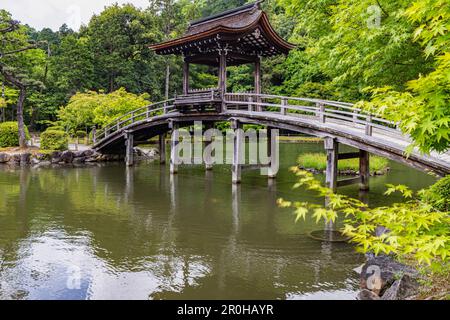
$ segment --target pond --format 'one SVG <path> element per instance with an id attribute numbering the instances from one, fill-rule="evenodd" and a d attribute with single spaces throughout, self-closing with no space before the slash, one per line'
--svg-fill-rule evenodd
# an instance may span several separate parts
<path id="1" fill-rule="evenodd" d="M 281 168 L 277 180 L 271 184 L 257 172 L 244 172 L 241 186 L 232 188 L 230 166 L 219 166 L 206 173 L 202 166 L 189 167 L 181 166 L 178 175 L 170 176 L 167 166 L 161 166 L 157 163 L 142 163 L 130 169 L 119 163 L 99 166 L 14 169 L 0 166 L 0 299 L 355 299 L 359 283 L 357 274 L 352 269 L 363 263 L 364 257 L 356 253 L 351 245 L 343 243 L 323 243 L 309 238 L 309 232 L 324 227 L 311 221 L 295 223 L 291 211 L 277 208 L 276 201 L 279 197 L 321 203 L 321 199 L 304 190 L 292 190 L 294 179 L 288 168 L 292 166 L 300 153 L 322 151 L 322 144 L 282 144 L 280 148 Z M 390 174 L 370 179 L 371 192 L 364 196 L 371 206 L 386 205 L 400 198 L 383 196 L 386 183 L 404 183 L 418 190 L 434 182 L 433 177 L 392 162 Z M 359 193 L 356 186 L 341 188 L 340 192 L 357 197 Z"/>

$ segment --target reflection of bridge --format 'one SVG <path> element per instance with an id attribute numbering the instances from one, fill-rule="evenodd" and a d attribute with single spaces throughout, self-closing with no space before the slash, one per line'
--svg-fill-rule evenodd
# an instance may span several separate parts
<path id="1" fill-rule="evenodd" d="M 202 121 L 208 128 L 217 121 L 231 121 L 232 128 L 236 130 L 233 157 L 233 182 L 239 182 L 242 169 L 256 168 L 253 166 L 242 166 L 239 162 L 244 151 L 240 144 L 244 139 L 242 130 L 237 130 L 244 124 L 254 124 L 307 134 L 325 139 L 325 147 L 328 153 L 327 180 L 332 188 L 353 183 L 360 183 L 362 189 L 368 189 L 369 167 L 369 152 L 424 170 L 432 171 L 440 175 L 444 175 L 450 172 L 450 154 L 425 156 L 415 153 L 408 157 L 404 156 L 405 149 L 412 142 L 397 129 L 396 125 L 384 119 L 380 119 L 355 108 L 351 104 L 321 100 L 274 96 L 262 94 L 261 71 L 261 58 L 286 54 L 296 47 L 281 38 L 272 27 L 266 13 L 260 9 L 260 1 L 250 4 L 190 23 L 188 30 L 183 37 L 150 46 L 158 55 L 178 55 L 183 57 L 183 94 L 172 100 L 159 103 L 136 110 L 120 118 L 97 133 L 95 147 L 98 152 L 126 153 L 127 163 L 132 165 L 133 147 L 135 141 L 145 141 L 155 136 L 160 136 L 161 160 L 165 162 L 165 134 L 169 131 L 175 132 L 172 137 L 171 173 L 177 172 L 174 148 L 178 143 L 177 128 L 191 125 L 196 121 Z M 227 66 L 235 66 L 244 64 L 250 65 L 254 72 L 254 93 L 240 94 L 227 93 Z M 218 84 L 216 89 L 192 89 L 189 74 L 191 64 L 207 65 L 210 69 L 217 68 Z M 337 167 L 338 159 L 360 158 L 360 177 L 337 182 Z M 355 147 L 360 151 L 356 153 L 339 154 L 338 147 L 339 143 Z M 272 136 L 269 140 L 269 155 L 276 155 L 276 144 L 272 143 L 276 137 Z M 274 173 L 269 170 L 269 175 Z"/>
<path id="2" fill-rule="evenodd" d="M 206 125 L 221 121 L 232 121 L 236 129 L 245 124 L 256 124 L 310 135 L 324 138 L 328 156 L 328 165 L 327 176 L 333 185 L 344 185 L 354 181 L 336 181 L 337 172 L 336 168 L 338 159 L 360 158 L 362 177 L 358 178 L 366 185 L 368 172 L 368 153 L 379 155 L 410 166 L 444 175 L 450 173 L 450 154 L 423 155 L 413 152 L 408 158 L 404 155 L 406 147 L 412 142 L 397 129 L 395 124 L 383 119 L 375 117 L 346 103 L 309 99 L 253 94 L 226 94 L 221 107 L 222 112 L 196 110 L 186 111 L 185 107 L 177 108 L 174 100 L 159 103 L 136 110 L 118 119 L 96 133 L 96 142 L 94 147 L 97 151 L 107 153 L 127 152 L 129 164 L 132 164 L 132 148 L 135 141 L 143 141 L 159 135 L 162 143 L 167 132 L 174 129 L 193 125 L 195 121 L 201 121 Z M 357 153 L 338 154 L 338 144 L 344 144 L 362 150 Z M 205 100 L 198 105 L 209 106 Z M 172 145 L 177 144 L 176 140 L 172 138 Z M 236 171 L 239 164 L 233 163 Z M 160 147 L 164 150 L 165 144 L 161 143 Z M 194 101 L 191 105 L 196 106 Z"/>

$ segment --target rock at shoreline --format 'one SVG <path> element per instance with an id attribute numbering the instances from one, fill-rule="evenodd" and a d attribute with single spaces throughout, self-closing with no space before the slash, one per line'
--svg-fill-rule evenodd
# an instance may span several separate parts
<path id="1" fill-rule="evenodd" d="M 89 150 L 79 151 L 56 151 L 51 153 L 35 152 L 19 152 L 19 150 L 15 153 L 0 153 L 0 164 L 6 164 L 16 166 L 31 165 L 34 167 L 38 167 L 46 165 L 51 165 L 55 166 L 63 164 L 77 164 L 77 165 L 94 163 L 107 162 L 123 161 L 125 155 L 115 154 L 102 154 L 90 149 Z M 135 157 L 136 161 L 143 160 L 152 160 L 156 158 L 159 150 L 155 149 L 148 150 L 136 148 L 135 151 Z"/>
<path id="2" fill-rule="evenodd" d="M 0 153 L 0 163 L 5 163 L 9 162 L 11 157 L 10 156 L 9 154 L 4 153 Z"/>
<path id="3" fill-rule="evenodd" d="M 403 300 L 411 297 L 417 294 L 419 288 L 419 284 L 416 279 L 409 276 L 405 274 L 400 279 L 395 281 L 390 288 L 388 288 L 381 298 L 383 300 Z"/>
<path id="4" fill-rule="evenodd" d="M 378 295 L 371 291 L 367 289 L 364 289 L 360 291 L 357 296 L 357 300 L 381 300 L 381 299 Z"/>
<path id="5" fill-rule="evenodd" d="M 369 290 L 379 297 L 383 297 L 384 300 L 397 300 L 404 299 L 413 295 L 417 292 L 419 275 L 418 271 L 413 268 L 395 261 L 388 256 L 377 256 L 370 255 L 367 261 L 362 268 L 360 276 L 361 277 L 361 281 L 360 285 L 362 290 Z"/>
<path id="6" fill-rule="evenodd" d="M 72 152 L 70 151 L 64 151 L 61 155 L 61 162 L 68 164 L 72 163 L 74 158 L 74 156 Z"/>
<path id="7" fill-rule="evenodd" d="M 31 153 L 24 153 L 20 154 L 20 165 L 25 165 L 30 164 Z"/>

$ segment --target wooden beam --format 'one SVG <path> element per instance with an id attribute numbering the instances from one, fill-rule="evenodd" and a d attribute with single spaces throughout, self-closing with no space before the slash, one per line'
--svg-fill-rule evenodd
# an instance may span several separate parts
<path id="1" fill-rule="evenodd" d="M 339 154 L 338 159 L 341 160 L 360 158 L 360 152 L 356 152 L 354 153 L 347 153 Z"/>

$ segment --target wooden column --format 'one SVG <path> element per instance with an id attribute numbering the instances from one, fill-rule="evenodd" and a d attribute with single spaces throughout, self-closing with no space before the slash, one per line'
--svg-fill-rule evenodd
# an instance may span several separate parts
<path id="1" fill-rule="evenodd" d="M 327 155 L 326 181 L 327 186 L 335 192 L 337 191 L 338 166 L 338 144 L 335 138 L 327 137 L 325 139 L 325 148 Z"/>
<path id="2" fill-rule="evenodd" d="M 255 94 L 259 95 L 262 91 L 261 76 L 261 58 L 259 57 L 258 56 L 255 62 L 255 71 L 254 75 L 255 79 Z M 258 112 L 262 111 L 262 107 L 261 106 L 257 106 L 256 109 Z M 258 96 L 256 100 L 257 103 L 261 103 L 261 100 Z"/>
<path id="3" fill-rule="evenodd" d="M 278 156 L 276 154 L 277 150 L 276 146 L 277 140 L 277 135 L 272 134 L 272 128 L 268 127 L 267 130 L 267 146 L 268 154 L 270 161 L 270 166 L 268 170 L 268 178 L 271 179 L 275 179 L 276 177 L 276 173 L 272 170 L 274 161 L 277 161 L 276 157 Z"/>
<path id="4" fill-rule="evenodd" d="M 360 150 L 359 166 L 360 176 L 360 190 L 363 191 L 368 191 L 369 189 L 370 168 L 370 156 L 368 152 L 363 150 Z"/>
<path id="5" fill-rule="evenodd" d="M 171 130 L 172 128 L 171 145 L 170 168 L 170 173 L 173 174 L 177 174 L 178 172 L 178 156 L 177 147 L 179 143 L 179 133 L 178 128 L 179 130 L 179 126 L 176 122 L 171 122 L 170 125 Z"/>
<path id="6" fill-rule="evenodd" d="M 183 65 L 183 93 L 184 95 L 188 94 L 189 90 L 189 63 L 185 61 Z"/>
<path id="7" fill-rule="evenodd" d="M 134 138 L 133 134 L 127 131 L 126 133 L 125 131 L 125 140 L 126 152 L 125 161 L 127 166 L 132 166 L 134 163 Z"/>
<path id="8" fill-rule="evenodd" d="M 159 135 L 159 150 L 160 160 L 160 164 L 165 164 L 166 162 L 166 134 L 163 134 Z"/>
<path id="9" fill-rule="evenodd" d="M 213 166 L 211 157 L 210 153 L 206 154 L 205 155 L 205 167 L 207 171 L 209 171 L 213 170 Z M 213 128 L 214 128 L 214 123 L 210 122 L 205 124 L 205 131 L 207 131 Z M 205 148 L 206 148 L 214 142 L 211 141 L 205 141 Z"/>
<path id="10" fill-rule="evenodd" d="M 232 128 L 235 132 L 233 148 L 234 148 L 233 152 L 232 175 L 232 180 L 233 184 L 239 184 L 241 181 L 242 165 L 241 160 L 245 154 L 244 133 L 242 129 L 243 127 L 241 123 L 236 120 L 232 120 Z"/>
<path id="11" fill-rule="evenodd" d="M 227 75 L 226 70 L 227 66 L 226 59 L 226 54 L 224 50 L 220 50 L 219 63 L 219 81 L 218 86 L 220 94 L 221 100 L 224 101 L 226 90 L 226 81 Z M 222 104 L 222 111 L 224 108 L 224 104 Z"/>

